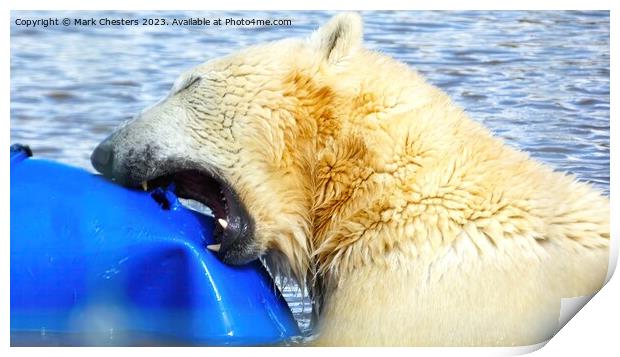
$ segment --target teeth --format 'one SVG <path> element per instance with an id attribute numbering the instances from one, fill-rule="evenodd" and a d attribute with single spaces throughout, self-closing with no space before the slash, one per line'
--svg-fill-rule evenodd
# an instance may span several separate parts
<path id="1" fill-rule="evenodd" d="M 221 245 L 222 244 L 215 244 L 211 245 L 207 245 L 207 249 L 208 249 L 215 252 L 219 252 Z"/>
<path id="2" fill-rule="evenodd" d="M 148 186 L 147 181 L 143 181 L 141 184 L 142 189 L 145 191 L 149 190 L 148 189 Z"/>
<path id="3" fill-rule="evenodd" d="M 225 220 L 221 218 L 220 219 L 219 217 L 218 222 L 222 228 L 226 229 L 228 224 L 229 223 Z"/>

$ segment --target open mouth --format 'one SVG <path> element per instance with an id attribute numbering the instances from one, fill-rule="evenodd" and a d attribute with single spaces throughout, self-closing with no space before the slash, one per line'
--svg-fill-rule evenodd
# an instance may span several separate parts
<path id="1" fill-rule="evenodd" d="M 206 247 L 217 253 L 220 259 L 226 263 L 235 265 L 244 264 L 258 257 L 257 249 L 253 249 L 253 241 L 254 223 L 247 210 L 236 193 L 226 181 L 206 171 L 191 169 L 176 172 L 147 181 L 142 182 L 141 185 L 144 190 L 150 190 L 157 187 L 168 187 L 171 183 L 174 184 L 174 192 L 178 197 L 196 201 L 210 209 L 215 219 L 216 225 L 214 232 L 215 243 Z"/>

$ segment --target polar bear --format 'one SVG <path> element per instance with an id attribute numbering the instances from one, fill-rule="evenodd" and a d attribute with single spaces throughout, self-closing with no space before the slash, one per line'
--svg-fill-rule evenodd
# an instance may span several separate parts
<path id="1" fill-rule="evenodd" d="M 164 99 L 148 108 L 113 133 L 96 148 L 91 159 L 96 170 L 124 185 L 151 188 L 173 180 L 178 194 L 209 205 L 219 223 L 215 244 L 209 247 L 226 264 L 243 264 L 263 256 L 272 268 L 296 278 L 310 290 L 317 318 L 313 343 L 321 345 L 484 346 L 527 345 L 545 341 L 557 331 L 561 298 L 592 294 L 602 287 L 607 272 L 609 237 L 609 200 L 589 185 L 534 161 L 526 154 L 508 146 L 452 103 L 448 96 L 405 65 L 385 55 L 363 48 L 362 20 L 358 14 L 344 13 L 336 16 L 306 39 L 288 39 L 247 48 L 222 58 L 213 59 L 182 74 Z"/>

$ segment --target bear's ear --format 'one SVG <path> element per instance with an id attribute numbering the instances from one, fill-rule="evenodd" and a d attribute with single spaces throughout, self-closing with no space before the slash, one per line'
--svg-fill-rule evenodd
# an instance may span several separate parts
<path id="1" fill-rule="evenodd" d="M 344 13 L 335 16 L 326 24 L 313 33 L 310 40 L 316 51 L 326 60 L 333 63 L 338 61 L 344 57 L 357 50 L 362 44 L 363 28 L 362 19 L 360 15 L 356 13 Z"/>

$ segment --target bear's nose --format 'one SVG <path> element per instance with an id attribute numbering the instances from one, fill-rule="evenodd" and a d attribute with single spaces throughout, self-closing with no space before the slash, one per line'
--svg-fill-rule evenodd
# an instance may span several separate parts
<path id="1" fill-rule="evenodd" d="M 97 146 L 91 155 L 91 163 L 96 170 L 105 176 L 109 177 L 112 171 L 113 155 L 113 151 L 112 147 L 109 142 L 105 140 Z"/>

